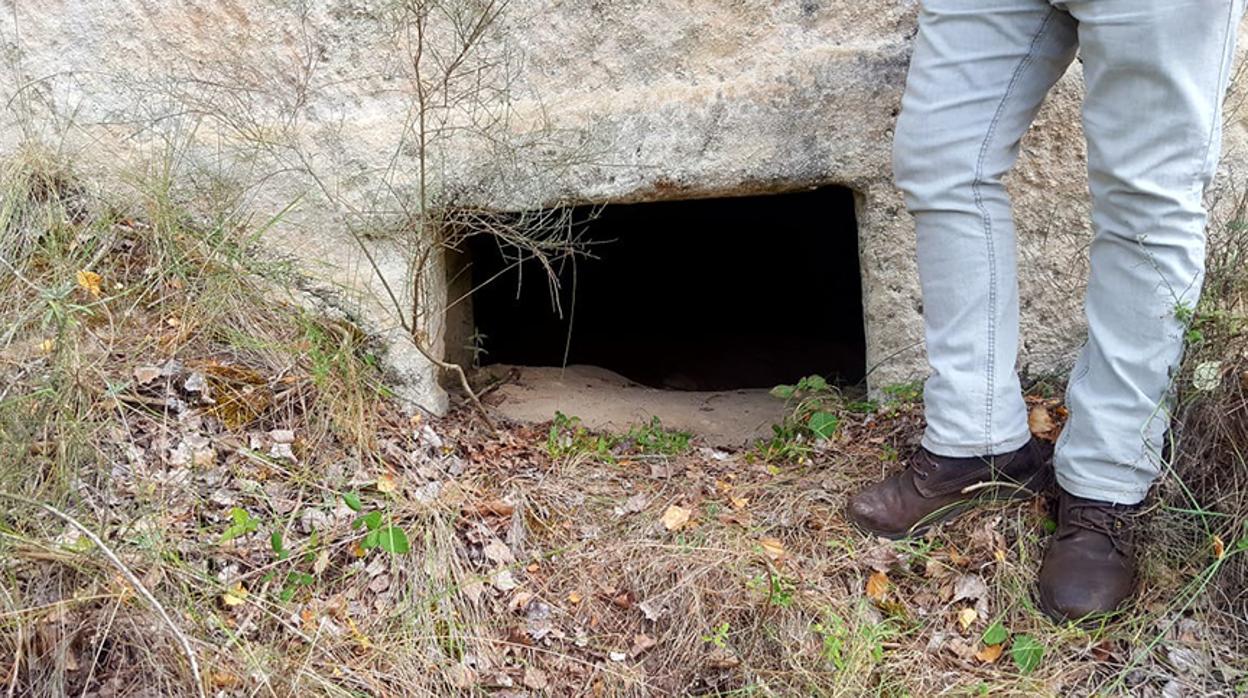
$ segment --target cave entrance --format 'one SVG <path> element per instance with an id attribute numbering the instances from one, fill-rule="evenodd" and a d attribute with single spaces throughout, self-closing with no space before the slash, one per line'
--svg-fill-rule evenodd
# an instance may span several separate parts
<path id="1" fill-rule="evenodd" d="M 475 346 L 477 363 L 537 367 L 588 365 L 606 369 L 647 387 L 687 391 L 716 391 L 768 388 L 816 373 L 843 385 L 861 383 L 866 371 L 863 305 L 854 196 L 848 187 L 829 186 L 792 193 L 572 208 L 570 217 L 590 255 L 558 264 L 558 290 L 553 292 L 536 261 L 516 262 L 515 253 L 492 236 L 472 237 L 453 271 L 461 288 L 468 279 L 475 291 L 457 323 L 452 319 L 447 353 L 462 359 Z"/>

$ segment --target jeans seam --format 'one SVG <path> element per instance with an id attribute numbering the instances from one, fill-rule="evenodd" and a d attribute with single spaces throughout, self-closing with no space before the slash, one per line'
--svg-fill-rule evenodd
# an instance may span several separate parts
<path id="1" fill-rule="evenodd" d="M 1233 56 L 1227 56 L 1231 49 L 1232 36 L 1235 25 L 1235 10 L 1236 0 L 1231 0 L 1227 4 L 1227 17 L 1226 26 L 1223 37 L 1222 58 L 1215 89 L 1217 90 L 1216 99 L 1220 105 L 1226 88 L 1227 75 Z M 1213 116 L 1210 121 L 1209 134 L 1199 171 L 1196 175 L 1195 180 L 1199 183 L 1211 167 L 1210 159 L 1213 155 L 1213 145 L 1220 127 L 1218 121 L 1222 118 L 1223 110 L 1215 107 Z"/>
<path id="2" fill-rule="evenodd" d="M 988 327 L 987 335 L 988 357 L 986 376 L 985 414 L 984 437 L 986 445 L 993 443 L 993 413 L 995 392 L 997 289 L 998 278 L 991 215 L 983 201 L 982 191 L 984 162 L 1006 106 L 1024 72 L 1033 60 L 1038 44 L 1058 10 L 1050 8 L 1033 36 L 1027 52 L 1015 69 L 990 123 L 978 156 L 972 187 L 976 206 L 980 212 L 984 227 L 989 271 Z"/>

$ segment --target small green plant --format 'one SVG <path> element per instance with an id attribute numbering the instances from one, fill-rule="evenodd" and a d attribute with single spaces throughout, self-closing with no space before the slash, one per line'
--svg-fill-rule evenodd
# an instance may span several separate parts
<path id="1" fill-rule="evenodd" d="M 871 414 L 880 409 L 880 403 L 874 400 L 855 400 L 845 404 L 844 408 L 847 412 L 855 414 Z"/>
<path id="2" fill-rule="evenodd" d="M 883 462 L 896 462 L 900 459 L 900 455 L 897 449 L 891 444 L 885 443 L 880 446 L 880 457 Z"/>
<path id="3" fill-rule="evenodd" d="M 350 499 L 344 494 L 344 501 L 350 509 L 362 514 L 351 523 L 353 529 L 365 528 L 368 532 L 360 543 L 360 548 L 366 551 L 377 548 L 392 554 L 404 554 L 410 551 L 410 541 L 405 531 L 397 526 L 386 524 L 381 510 L 373 510 L 366 513 L 362 513 L 362 504 L 359 499 L 358 495 L 352 495 Z"/>
<path id="4" fill-rule="evenodd" d="M 987 645 L 999 645 L 1005 643 L 1009 637 L 1009 633 L 1002 623 L 998 620 L 986 629 L 981 638 L 983 643 Z"/>
<path id="5" fill-rule="evenodd" d="M 637 450 L 644 454 L 652 454 L 672 456 L 684 454 L 689 450 L 692 437 L 691 433 L 664 428 L 659 417 L 655 415 L 648 424 L 632 427 L 625 440 L 634 444 Z"/>
<path id="6" fill-rule="evenodd" d="M 919 381 L 889 385 L 881 388 L 882 397 L 876 404 L 876 409 L 872 412 L 886 418 L 894 416 L 902 412 L 912 405 L 922 401 L 923 393 L 923 383 Z"/>
<path id="7" fill-rule="evenodd" d="M 842 671 L 845 667 L 844 654 L 848 639 L 846 625 L 843 619 L 839 615 L 828 613 L 823 621 L 815 623 L 812 627 L 812 631 L 821 638 L 821 655 L 824 660 L 833 665 L 837 669 Z"/>
<path id="8" fill-rule="evenodd" d="M 612 450 L 619 441 L 618 437 L 607 435 L 597 435 L 590 432 L 577 417 L 570 417 L 557 411 L 549 431 L 546 446 L 547 452 L 552 459 L 557 459 L 576 456 L 587 455 L 606 462 L 616 462 Z"/>
<path id="9" fill-rule="evenodd" d="M 920 380 L 912 382 L 904 383 L 885 386 L 882 390 L 888 401 L 909 404 L 917 403 L 923 399 L 923 384 Z"/>
<path id="10" fill-rule="evenodd" d="M 258 529 L 259 523 L 258 519 L 254 518 L 243 508 L 235 507 L 230 510 L 230 523 L 221 536 L 221 542 L 224 543 L 249 534 L 254 532 Z"/>
<path id="11" fill-rule="evenodd" d="M 278 596 L 281 601 L 288 602 L 292 600 L 300 589 L 312 586 L 316 580 L 314 576 L 298 569 L 292 569 L 286 573 L 283 584 Z M 274 531 L 270 536 L 270 546 L 277 560 L 282 561 L 290 560 L 296 552 L 286 547 L 283 535 L 280 531 Z M 293 564 L 296 568 L 301 565 L 312 565 L 317 557 L 315 551 L 319 544 L 319 536 L 314 530 L 306 546 L 306 551 L 298 560 L 294 560 Z M 269 582 L 277 578 L 280 573 L 275 569 L 264 576 L 263 581 Z"/>
<path id="12" fill-rule="evenodd" d="M 788 608 L 792 606 L 795 600 L 796 585 L 792 580 L 769 571 L 766 575 L 755 575 L 746 582 L 746 587 L 751 591 L 765 593 L 767 604 L 783 608 Z"/>
<path id="13" fill-rule="evenodd" d="M 1045 646 L 1031 635 L 1017 635 L 1011 645 L 1010 651 L 1011 657 L 1021 673 L 1028 674 L 1035 670 L 1039 665 L 1045 653 Z"/>
<path id="14" fill-rule="evenodd" d="M 801 463 L 808 457 L 812 449 L 812 442 L 832 439 L 839 430 L 841 420 L 837 412 L 841 405 L 841 394 L 821 376 L 814 375 L 802 379 L 793 385 L 779 385 L 772 389 L 771 394 L 786 401 L 792 408 L 781 424 L 772 425 L 773 437 L 756 445 L 755 453 L 763 462 L 792 461 Z"/>
<path id="15" fill-rule="evenodd" d="M 720 649 L 726 649 L 727 645 L 727 638 L 730 628 L 729 622 L 725 621 L 714 628 L 710 634 L 702 636 L 702 641 L 707 644 L 711 644 Z"/>

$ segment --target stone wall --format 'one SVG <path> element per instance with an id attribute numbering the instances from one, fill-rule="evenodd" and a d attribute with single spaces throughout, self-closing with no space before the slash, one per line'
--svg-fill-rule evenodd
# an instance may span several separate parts
<path id="1" fill-rule="evenodd" d="M 491 123 L 497 138 L 448 137 L 429 153 L 439 193 L 497 209 L 522 210 L 570 202 L 618 202 L 784 191 L 837 182 L 857 191 L 870 379 L 875 388 L 923 374 L 921 304 L 913 255 L 913 226 L 890 179 L 891 134 L 915 28 L 915 1 L 848 3 L 829 0 L 533 0 L 511 4 L 487 38 L 479 74 L 486 84 L 475 108 L 445 112 L 446 125 Z M 237 204 L 272 212 L 293 206 L 265 243 L 273 252 L 299 258 L 321 300 L 357 313 L 393 346 L 392 362 L 413 401 L 436 412 L 446 405 L 431 366 L 406 344 L 392 302 L 349 230 L 377 232 L 399 227 L 418 199 L 418 148 L 412 142 L 411 30 L 393 2 L 354 0 L 307 2 L 259 0 L 6 0 L 0 23 L 6 60 L 0 68 L 0 146 L 9 151 L 30 140 L 56 145 L 85 173 L 122 193 L 157 163 L 173 164 L 192 207 L 198 190 L 230 190 Z M 1023 367 L 1033 374 L 1067 369 L 1081 338 L 1084 253 L 1089 234 L 1079 103 L 1082 89 L 1076 69 L 1057 86 L 1024 144 L 1022 162 L 1009 181 L 1018 212 L 1023 302 Z M 402 308 L 410 302 L 407 240 L 378 233 L 368 240 Z M 1233 171 L 1243 159 L 1244 125 L 1236 109 L 1229 113 L 1226 166 Z M 415 320 L 436 338 L 441 330 L 437 311 Z M 446 290 L 429 283 L 425 310 L 436 310 Z"/>

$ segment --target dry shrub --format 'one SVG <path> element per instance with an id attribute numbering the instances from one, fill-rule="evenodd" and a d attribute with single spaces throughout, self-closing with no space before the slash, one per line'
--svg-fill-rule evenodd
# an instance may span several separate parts
<path id="1" fill-rule="evenodd" d="M 1236 627 L 1235 635 L 1242 641 L 1248 638 L 1248 555 L 1239 554 L 1248 546 L 1248 304 L 1248 216 L 1248 197 L 1241 197 L 1228 220 L 1211 230 L 1203 299 L 1191 318 L 1188 353 L 1179 376 L 1174 467 L 1175 478 L 1165 486 L 1166 501 L 1177 509 L 1198 511 L 1186 544 L 1202 546 L 1222 547 L 1227 555 L 1218 583 L 1222 596 L 1219 604 Z"/>

